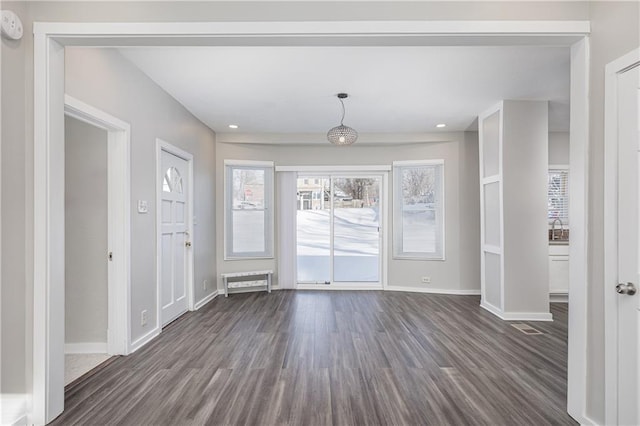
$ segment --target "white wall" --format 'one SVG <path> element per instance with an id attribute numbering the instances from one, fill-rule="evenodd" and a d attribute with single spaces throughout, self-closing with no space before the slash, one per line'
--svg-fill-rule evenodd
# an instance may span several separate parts
<path id="1" fill-rule="evenodd" d="M 548 135 L 549 140 L 548 147 L 549 152 L 548 157 L 548 165 L 569 165 L 569 158 L 570 154 L 569 147 L 569 132 L 550 132 Z"/>
<path id="2" fill-rule="evenodd" d="M 5 394 L 24 394 L 28 389 L 25 379 L 25 370 L 29 368 L 26 353 L 30 353 L 30 337 L 29 304 L 32 286 L 26 269 L 28 240 L 29 236 L 27 229 L 28 218 L 27 201 L 33 195 L 33 189 L 26 165 L 32 159 L 30 155 L 32 141 L 27 142 L 26 130 L 27 126 L 26 106 L 28 102 L 25 93 L 27 83 L 26 74 L 26 41 L 10 41 L 3 37 L 0 42 L 1 68 L 1 110 L 2 116 L 1 139 L 1 216 L 2 239 L 0 317 L 0 360 L 0 393 Z M 26 3 L 11 5 L 13 10 L 24 17 L 26 12 Z M 3 9 L 7 6 L 3 2 Z"/>
<path id="3" fill-rule="evenodd" d="M 277 166 L 312 165 L 389 165 L 396 160 L 445 159 L 445 173 L 446 261 L 397 260 L 392 258 L 392 251 L 389 246 L 389 266 L 388 283 L 390 287 L 404 287 L 455 290 L 479 289 L 479 227 L 478 158 L 477 133 L 455 133 L 455 139 L 449 142 L 384 146 L 368 146 L 355 144 L 349 147 L 336 147 L 329 144 L 308 146 L 233 144 L 217 143 L 217 170 L 216 199 L 224 200 L 223 176 L 225 159 L 244 160 L 272 160 Z M 242 260 L 224 261 L 223 256 L 223 241 L 220 237 L 217 242 L 219 273 L 261 269 L 277 269 L 277 260 Z M 217 204 L 217 234 L 223 236 L 223 201 Z M 431 276 L 431 285 L 421 283 L 421 276 Z M 392 180 L 390 176 L 389 202 L 393 199 L 392 190 Z M 389 229 L 389 242 L 393 241 L 392 229 Z M 276 229 L 276 247 L 278 233 Z"/>
<path id="4" fill-rule="evenodd" d="M 132 207 L 131 228 L 131 341 L 135 341 L 156 327 L 156 236 L 155 217 L 156 179 L 155 172 L 156 138 L 161 138 L 192 154 L 194 158 L 194 209 L 197 222 L 194 228 L 195 286 L 195 301 L 199 301 L 216 289 L 213 284 L 203 289 L 203 280 L 213 283 L 216 275 L 215 268 L 214 179 L 215 136 L 213 132 L 116 51 L 111 49 L 94 49 L 72 48 L 66 51 L 66 93 L 131 124 L 131 203 Z M 149 204 L 149 214 L 137 214 L 137 200 L 146 200 Z M 148 310 L 148 326 L 140 326 L 141 310 Z"/>
<path id="5" fill-rule="evenodd" d="M 516 101 L 508 100 L 503 103 L 504 107 L 503 132 L 503 196 L 504 244 L 503 248 L 504 264 L 504 310 L 510 312 L 549 313 L 547 212 L 548 208 L 547 188 L 548 170 L 548 103 L 544 101 Z"/>
<path id="6" fill-rule="evenodd" d="M 107 267 L 107 219 L 107 135 L 106 131 L 69 117 L 65 117 L 65 310 L 65 343 L 106 343 L 108 326 L 107 297 L 108 274 Z"/>

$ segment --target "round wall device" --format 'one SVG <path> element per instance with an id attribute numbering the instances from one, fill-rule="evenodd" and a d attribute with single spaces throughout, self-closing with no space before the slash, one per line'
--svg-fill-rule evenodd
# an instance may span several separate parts
<path id="1" fill-rule="evenodd" d="M 17 40 L 21 39 L 23 34 L 23 28 L 22 23 L 19 17 L 13 12 L 9 10 L 3 10 L 1 13 L 1 32 L 3 36 L 10 39 Z"/>

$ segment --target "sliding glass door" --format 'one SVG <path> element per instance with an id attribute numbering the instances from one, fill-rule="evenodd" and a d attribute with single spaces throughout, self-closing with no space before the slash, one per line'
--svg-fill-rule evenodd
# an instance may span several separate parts
<path id="1" fill-rule="evenodd" d="M 346 174 L 336 175 L 329 174 L 324 176 L 308 176 L 300 175 L 297 181 L 297 277 L 300 284 L 340 285 L 359 284 L 375 285 L 381 283 L 381 198 L 382 176 Z"/>
<path id="2" fill-rule="evenodd" d="M 297 279 L 298 283 L 329 284 L 331 280 L 331 226 L 330 177 L 307 177 L 297 178 Z"/>

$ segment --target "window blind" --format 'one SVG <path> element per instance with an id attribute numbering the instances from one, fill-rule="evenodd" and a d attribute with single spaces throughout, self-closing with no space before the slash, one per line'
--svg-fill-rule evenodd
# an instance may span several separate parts
<path id="1" fill-rule="evenodd" d="M 569 218 L 569 196 L 568 192 L 569 188 L 569 174 L 568 170 L 554 169 L 550 169 L 548 176 L 548 216 L 549 222 L 559 218 L 563 223 L 567 223 Z"/>

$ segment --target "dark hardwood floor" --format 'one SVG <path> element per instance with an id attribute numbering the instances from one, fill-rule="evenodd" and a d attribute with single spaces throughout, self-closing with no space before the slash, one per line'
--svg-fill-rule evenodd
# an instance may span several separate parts
<path id="1" fill-rule="evenodd" d="M 566 413 L 567 305 L 552 304 L 553 323 L 529 323 L 544 334 L 527 335 L 479 307 L 479 297 L 364 291 L 276 291 L 272 293 L 249 293 L 217 298 L 199 311 L 188 313 L 164 329 L 161 336 L 129 357 L 118 357 L 93 374 L 67 387 L 64 412 L 53 424 L 211 425 L 324 425 L 430 424 L 437 425 L 521 425 L 576 424 Z"/>

